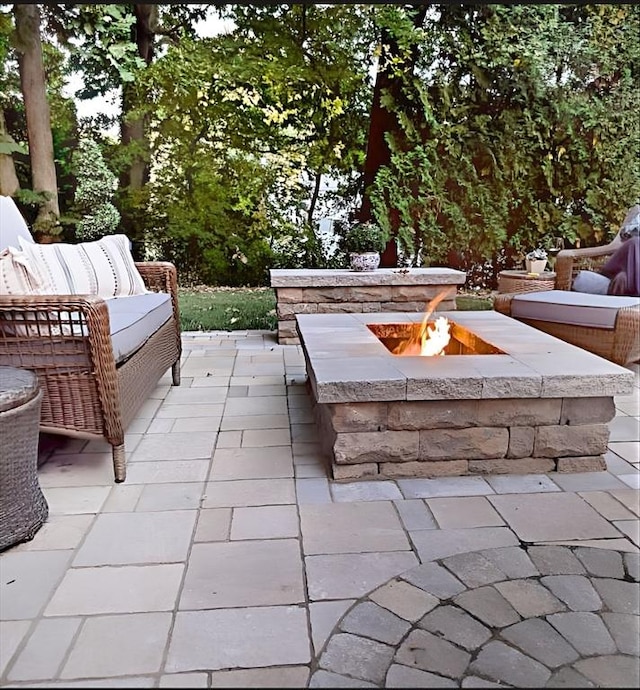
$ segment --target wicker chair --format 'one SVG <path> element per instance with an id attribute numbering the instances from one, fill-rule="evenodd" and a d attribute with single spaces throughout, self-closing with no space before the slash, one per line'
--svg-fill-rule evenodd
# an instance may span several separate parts
<path id="1" fill-rule="evenodd" d="M 551 320 L 519 318 L 516 314 L 515 318 L 564 341 L 578 346 L 617 364 L 624 366 L 640 360 L 640 306 L 634 298 L 626 298 L 578 293 L 572 293 L 576 302 L 575 310 L 591 304 L 605 307 L 608 300 L 611 304 L 626 304 L 616 308 L 615 322 L 612 328 L 595 327 L 588 324 L 564 323 Z M 556 277 L 555 289 L 562 291 L 570 291 L 578 271 L 583 270 L 597 271 L 622 243 L 619 232 L 613 241 L 603 246 L 579 249 L 563 250 L 557 255 L 555 267 Z M 494 296 L 494 309 L 512 317 L 513 299 L 523 299 L 513 293 Z M 534 298 L 544 299 L 545 292 L 539 292 Z"/>
<path id="2" fill-rule="evenodd" d="M 110 317 L 107 302 L 100 297 L 91 295 L 0 295 L 0 365 L 30 369 L 38 375 L 43 392 L 40 430 L 47 432 L 85 438 L 104 437 L 112 446 L 115 481 L 122 482 L 126 479 L 125 430 L 139 408 L 167 370 L 171 367 L 173 385 L 180 385 L 181 340 L 177 290 L 177 273 L 173 264 L 166 262 L 142 262 L 136 264 L 148 290 L 170 294 L 172 316 L 158 327 L 136 350 L 122 361 L 117 361 L 112 344 Z"/>

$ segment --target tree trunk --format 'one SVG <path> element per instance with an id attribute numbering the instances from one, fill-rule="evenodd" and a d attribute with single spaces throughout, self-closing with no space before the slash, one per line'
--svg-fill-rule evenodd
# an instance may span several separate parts
<path id="1" fill-rule="evenodd" d="M 20 187 L 16 172 L 13 158 L 10 152 L 6 153 L 0 152 L 0 195 L 7 196 L 14 196 Z M 0 144 L 16 144 L 7 131 L 4 114 L 4 110 L 0 107 Z"/>
<path id="2" fill-rule="evenodd" d="M 391 152 L 385 138 L 386 133 L 399 131 L 400 126 L 395 112 L 382 106 L 381 97 L 385 91 L 391 94 L 394 102 L 399 105 L 402 101 L 402 77 L 391 74 L 385 70 L 379 70 L 376 75 L 370 118 L 370 124 L 364 170 L 364 179 L 363 202 L 357 218 L 362 221 L 372 220 L 370 191 L 379 168 L 390 164 Z M 381 267 L 396 267 L 398 258 L 395 238 L 397 233 L 397 219 L 393 209 L 389 209 L 392 231 L 392 236 L 381 256 Z M 386 28 L 382 30 L 381 44 L 389 46 L 387 57 L 388 62 L 400 54 L 398 44 Z M 416 28 L 422 25 L 428 8 L 426 5 L 414 6 L 415 12 L 413 23 Z M 405 67 L 405 73 L 411 73 L 414 67 L 416 55 L 414 54 Z"/>
<path id="3" fill-rule="evenodd" d="M 314 227 L 313 226 L 313 218 L 319 194 L 321 183 L 322 177 L 322 173 L 318 172 L 315 177 L 314 186 L 308 210 L 307 215 L 307 223 L 310 228 Z"/>
<path id="4" fill-rule="evenodd" d="M 42 242 L 55 241 L 60 232 L 57 180 L 55 167 L 49 105 L 46 94 L 46 84 L 40 34 L 40 12 L 39 5 L 14 4 L 14 11 L 16 38 L 16 49 L 26 118 L 33 191 L 43 194 L 45 198 L 40 204 L 34 227 L 36 239 Z"/>
<path id="5" fill-rule="evenodd" d="M 144 232 L 144 214 L 140 207 L 141 193 L 149 179 L 150 173 L 150 164 L 149 143 L 147 137 L 147 117 L 132 118 L 129 114 L 138 103 L 135 85 L 126 82 L 123 86 L 121 124 L 121 143 L 130 146 L 133 152 L 130 165 L 120 176 L 120 187 L 126 199 L 121 199 L 120 208 L 122 228 L 132 242 L 134 256 L 137 260 L 142 259 Z M 135 3 L 134 8 L 136 19 L 134 40 L 137 45 L 139 55 L 148 66 L 153 61 L 155 31 L 158 19 L 158 5 Z"/>

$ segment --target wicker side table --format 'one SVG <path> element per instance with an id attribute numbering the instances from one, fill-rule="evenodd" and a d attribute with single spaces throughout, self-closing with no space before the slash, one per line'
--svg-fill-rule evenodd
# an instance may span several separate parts
<path id="1" fill-rule="evenodd" d="M 0 370 L 0 551 L 16 544 L 33 538 L 48 516 L 48 506 L 39 484 L 37 474 L 37 460 L 42 393 L 36 374 L 27 370 L 2 366 Z"/>
<path id="2" fill-rule="evenodd" d="M 555 289 L 555 283 L 556 273 L 546 271 L 539 274 L 531 274 L 524 270 L 503 270 L 498 275 L 498 294 L 530 292 L 549 290 Z"/>

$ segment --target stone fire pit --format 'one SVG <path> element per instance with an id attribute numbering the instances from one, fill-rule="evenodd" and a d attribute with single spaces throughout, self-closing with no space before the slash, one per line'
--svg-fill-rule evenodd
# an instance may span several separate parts
<path id="1" fill-rule="evenodd" d="M 424 318 L 420 313 L 315 314 L 295 316 L 321 435 L 330 459 L 333 479 L 420 477 L 493 473 L 530 473 L 604 470 L 610 421 L 615 415 L 613 396 L 633 392 L 633 372 L 494 311 L 453 311 L 434 314 L 449 318 L 453 338 L 444 357 L 396 356 L 387 347 L 394 338 L 403 337 Z"/>

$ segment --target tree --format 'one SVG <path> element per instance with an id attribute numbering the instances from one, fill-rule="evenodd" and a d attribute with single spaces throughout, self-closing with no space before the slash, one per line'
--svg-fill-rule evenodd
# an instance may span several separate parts
<path id="1" fill-rule="evenodd" d="M 397 228 L 402 251 L 411 261 L 440 262 L 464 269 L 490 261 L 495 275 L 497 262 L 542 243 L 547 235 L 562 235 L 568 242 L 598 243 L 615 233 L 626 208 L 638 198 L 640 146 L 638 90 L 634 80 L 640 61 L 637 38 L 640 14 L 638 6 L 470 5 L 441 5 L 427 13 L 418 43 L 414 74 L 404 77 L 399 94 L 386 101 L 397 117 L 398 127 L 385 135 L 391 151 L 390 163 L 377 170 L 371 194 L 374 215 L 381 224 Z"/>
<path id="2" fill-rule="evenodd" d="M 8 58 L 10 51 L 10 38 L 12 27 L 9 14 L 0 13 L 0 63 L 3 67 L 0 73 L 0 195 L 13 196 L 18 192 L 20 185 L 16 172 L 13 158 L 13 154 L 21 149 L 9 132 L 7 128 L 4 110 L 8 103 L 9 93 L 11 89 L 9 85 L 9 76 L 7 66 Z"/>
<path id="3" fill-rule="evenodd" d="M 6 196 L 14 196 L 20 188 L 19 181 L 16 172 L 12 154 L 15 150 L 19 150 L 13 138 L 7 131 L 4 114 L 4 110 L 0 107 L 0 194 Z"/>
<path id="4" fill-rule="evenodd" d="M 150 159 L 148 148 L 145 105 L 148 99 L 140 84 L 140 77 L 156 55 L 157 37 L 176 42 L 182 35 L 193 34 L 192 22 L 206 13 L 206 5 L 174 4 L 135 4 L 106 4 L 46 5 L 47 27 L 69 51 L 69 69 L 83 73 L 84 87 L 76 94 L 81 98 L 90 98 L 113 89 L 120 91 L 122 100 L 120 120 L 121 132 L 121 145 L 112 160 L 120 172 L 120 187 L 118 191 L 118 203 L 122 216 L 122 228 L 134 243 L 134 254 L 141 259 L 141 246 L 144 235 L 146 198 L 144 187 L 148 179 Z"/>
<path id="5" fill-rule="evenodd" d="M 206 40 L 184 40 L 173 46 L 145 72 L 146 88 L 154 96 L 149 105 L 154 180 L 148 185 L 155 235 L 163 237 L 164 247 L 180 248 L 180 264 L 218 282 L 267 281 L 269 265 L 277 260 L 272 252 L 297 244 L 309 265 L 320 258 L 314 232 L 320 207 L 331 200 L 328 194 L 320 192 L 322 177 L 350 179 L 363 162 L 369 91 L 366 63 L 370 48 L 367 15 L 352 7 L 242 7 L 233 8 L 234 32 Z"/>
<path id="6" fill-rule="evenodd" d="M 402 130 L 400 120 L 398 104 L 403 101 L 403 88 L 408 78 L 412 76 L 417 58 L 418 31 L 424 21 L 427 11 L 426 4 L 404 7 L 382 7 L 377 14 L 380 42 L 379 59 L 371 108 L 366 157 L 364 165 L 363 198 L 358 217 L 365 222 L 372 219 L 371 194 L 376 175 L 380 169 L 390 164 L 392 151 L 387 138 L 392 133 L 396 135 Z M 394 215 L 389 221 L 391 238 L 381 257 L 381 267 L 397 266 L 397 251 L 398 219 Z"/>
<path id="7" fill-rule="evenodd" d="M 14 8 L 15 28 L 15 47 L 18 54 L 18 61 L 21 85 L 25 109 L 33 185 L 33 190 L 42 195 L 43 199 L 40 204 L 34 227 L 36 238 L 40 241 L 51 241 L 60 233 L 57 177 L 54 160 L 49 103 L 48 104 L 40 32 L 40 11 L 38 5 L 15 4 Z"/>
<path id="8" fill-rule="evenodd" d="M 93 139 L 86 138 L 81 140 L 78 149 L 74 152 L 73 159 L 74 172 L 77 182 L 74 199 L 74 210 L 80 215 L 76 228 L 76 238 L 83 240 L 96 240 L 106 235 L 119 231 L 120 216 L 119 212 L 111 202 L 117 185 L 117 177 L 108 169 L 99 146 Z"/>

